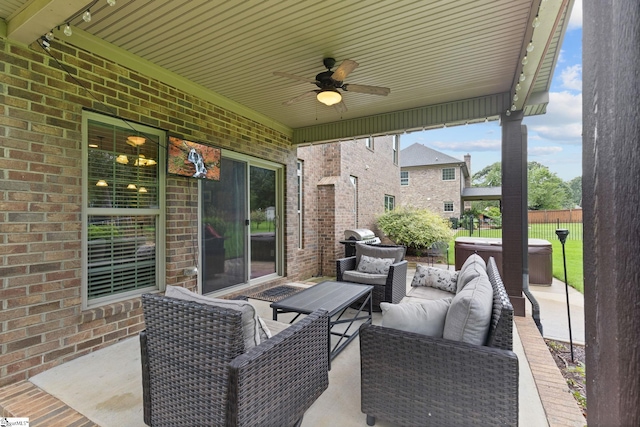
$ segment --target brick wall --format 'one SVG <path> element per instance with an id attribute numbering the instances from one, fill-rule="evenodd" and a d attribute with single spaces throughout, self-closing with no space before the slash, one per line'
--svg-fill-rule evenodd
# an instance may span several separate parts
<path id="1" fill-rule="evenodd" d="M 460 177 L 461 171 L 459 167 L 455 166 L 456 179 L 449 181 L 442 180 L 442 171 L 443 167 L 451 167 L 454 165 L 440 165 L 436 166 L 408 167 L 403 169 L 409 172 L 409 186 L 401 186 L 401 196 L 402 204 L 404 205 L 428 209 L 441 215 L 446 218 L 453 217 L 460 217 L 461 213 L 460 207 L 461 187 Z M 444 212 L 444 201 L 453 202 L 454 212 Z"/>
<path id="2" fill-rule="evenodd" d="M 352 140 L 298 148 L 298 157 L 305 161 L 305 212 L 317 212 L 317 215 L 307 214 L 303 229 L 314 231 L 310 235 L 317 236 L 319 259 L 319 274 L 335 275 L 335 260 L 344 256 L 344 246 L 338 242 L 344 239 L 344 229 L 369 228 L 380 234 L 375 225 L 376 217 L 384 212 L 384 194 L 395 196 L 398 204 L 400 195 L 399 174 L 399 166 L 393 163 L 393 136 L 377 137 L 373 140 L 373 150 L 366 147 L 364 140 Z M 355 198 L 356 192 L 350 177 L 355 177 L 357 181 L 357 203 Z"/>
<path id="3" fill-rule="evenodd" d="M 59 40 L 52 45 L 51 54 L 66 66 L 73 78 L 59 68 L 55 61 L 36 44 L 28 48 L 0 38 L 0 299 L 2 303 L 0 314 L 0 386 L 27 378 L 53 366 L 136 334 L 144 327 L 138 298 L 83 311 L 81 307 L 81 213 L 82 199 L 81 120 L 83 108 L 95 110 L 166 130 L 197 141 L 202 141 L 283 164 L 286 172 L 286 264 L 289 277 L 295 279 L 307 271 L 297 259 L 295 235 L 295 150 L 285 135 L 170 86 Z M 196 279 L 182 276 L 183 267 L 192 266 L 196 248 L 192 237 L 197 231 L 197 183 L 189 178 L 167 178 L 166 283 L 196 288 Z M 75 78 L 90 90 L 93 96 L 76 83 Z"/>

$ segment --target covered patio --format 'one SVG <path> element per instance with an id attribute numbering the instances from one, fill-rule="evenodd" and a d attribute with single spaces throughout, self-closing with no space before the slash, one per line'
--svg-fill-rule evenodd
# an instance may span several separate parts
<path id="1" fill-rule="evenodd" d="M 322 247 L 334 245 L 332 256 L 340 252 L 338 229 L 332 242 L 320 243 L 296 221 L 296 146 L 499 120 L 502 127 L 502 175 L 504 275 L 503 280 L 514 307 L 519 333 L 531 322 L 522 288 L 527 279 L 526 184 L 527 136 L 522 117 L 545 113 L 550 85 L 574 0 L 374 2 L 260 2 L 156 1 L 18 0 L 3 2 L 0 12 L 1 134 L 4 174 L 0 184 L 2 207 L 0 282 L 3 296 L 0 386 L 23 384 L 40 373 L 137 335 L 144 328 L 138 291 L 117 294 L 98 303 L 87 300 L 87 234 L 87 117 L 100 114 L 106 122 L 122 121 L 152 129 L 160 139 L 173 133 L 220 147 L 232 158 L 245 157 L 277 167 L 282 179 L 278 190 L 280 243 L 273 275 L 263 280 L 246 280 L 233 292 L 307 279 L 323 254 Z M 636 1 L 626 0 L 610 5 L 585 2 L 584 176 L 586 341 L 589 375 L 590 424 L 637 425 L 640 418 L 638 370 L 638 289 L 637 258 L 639 250 L 637 211 L 638 155 L 638 27 L 640 8 Z M 158 169 L 158 218 L 163 218 L 154 252 L 148 251 L 158 266 L 152 287 L 161 293 L 168 283 L 203 292 L 202 278 L 195 275 L 201 250 L 200 182 L 174 177 L 166 179 L 165 162 Z M 326 58 L 333 58 L 345 77 L 339 86 L 327 88 L 314 84 Z M 315 99 L 316 91 L 339 91 L 344 102 L 330 108 Z M 300 247 L 295 237 L 305 235 L 307 245 Z"/>
<path id="2" fill-rule="evenodd" d="M 0 405 L 7 416 L 31 416 L 31 425 L 53 427 L 75 425 L 96 425 L 104 427 L 133 426 L 144 426 L 142 415 L 142 392 L 140 368 L 140 349 L 137 336 L 69 362 L 34 377 L 28 382 L 19 383 L 0 390 Z M 565 383 L 533 321 L 530 316 L 516 319 L 514 327 L 514 351 L 520 360 L 519 409 L 519 426 L 583 426 L 585 421 Z M 329 378 L 329 387 L 305 414 L 302 426 L 366 426 L 365 415 L 360 410 L 360 366 L 359 339 L 357 339 L 333 360 Z M 541 287 L 533 292 L 540 301 L 546 317 L 543 322 L 550 327 L 550 338 L 567 341 L 568 331 L 563 321 L 566 315 L 564 306 L 555 302 L 564 292 L 564 284 L 556 280 L 551 287 Z M 582 296 L 574 290 L 571 295 L 573 320 L 580 322 L 583 318 Z M 269 302 L 251 298 L 261 317 L 270 318 Z M 584 338 L 583 331 L 574 331 L 574 339 L 581 343 Z M 313 286 L 314 282 L 292 283 L 292 285 L 303 287 Z M 381 324 L 381 313 L 374 313 L 374 324 Z M 375 425 L 386 426 L 391 425 L 381 420 Z M 414 267 L 409 270 L 409 278 L 413 277 Z M 294 315 L 286 315 L 285 321 Z"/>

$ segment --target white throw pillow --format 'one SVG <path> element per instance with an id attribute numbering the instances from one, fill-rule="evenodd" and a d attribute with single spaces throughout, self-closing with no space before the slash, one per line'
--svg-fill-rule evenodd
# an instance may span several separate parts
<path id="1" fill-rule="evenodd" d="M 435 337 L 442 338 L 445 321 L 447 313 L 452 301 L 452 297 L 436 300 L 429 300 L 419 303 L 403 303 L 395 304 L 384 302 L 379 303 L 382 311 L 382 326 L 391 328 Z"/>
<path id="2" fill-rule="evenodd" d="M 356 270 L 363 273 L 380 274 L 388 274 L 391 265 L 394 261 L 394 258 L 381 258 L 371 257 L 366 255 L 362 255 L 359 263 Z"/>
<path id="3" fill-rule="evenodd" d="M 411 284 L 412 287 L 417 287 L 424 286 L 431 287 L 449 292 L 455 294 L 457 290 L 456 287 L 458 272 L 452 272 L 438 268 L 426 266 L 418 264 Z"/>
<path id="4" fill-rule="evenodd" d="M 195 293 L 183 287 L 167 285 L 165 296 L 177 299 L 196 302 L 198 303 L 240 311 L 242 314 L 243 336 L 245 345 L 245 351 L 260 344 L 262 340 L 267 339 L 272 336 L 266 325 L 259 317 L 254 307 L 247 301 L 212 298 Z"/>
<path id="5" fill-rule="evenodd" d="M 477 345 L 483 345 L 485 344 L 491 320 L 493 308 L 493 289 L 489 280 L 486 276 L 478 276 L 472 280 L 453 298 L 450 309 L 447 314 L 443 334 L 443 338 L 452 340 L 464 342 Z"/>

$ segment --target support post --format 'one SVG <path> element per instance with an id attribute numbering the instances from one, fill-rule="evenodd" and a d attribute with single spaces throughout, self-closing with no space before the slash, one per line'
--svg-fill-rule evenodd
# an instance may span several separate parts
<path id="1" fill-rule="evenodd" d="M 503 263 L 502 268 L 505 287 L 514 308 L 514 314 L 518 316 L 525 316 L 525 300 L 523 296 L 524 282 L 528 283 L 528 249 L 527 186 L 527 133 L 526 126 L 522 125 L 523 111 L 515 111 L 508 115 L 503 113 L 501 117 L 502 137 L 502 198 L 503 222 L 502 245 Z"/>

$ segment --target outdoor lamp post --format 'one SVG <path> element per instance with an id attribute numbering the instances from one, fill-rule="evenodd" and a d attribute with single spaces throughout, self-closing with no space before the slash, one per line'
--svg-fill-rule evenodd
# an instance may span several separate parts
<path id="1" fill-rule="evenodd" d="M 566 264 L 565 243 L 570 230 L 566 229 L 556 229 L 556 233 L 562 245 L 563 256 L 564 276 L 566 294 L 567 308 L 568 321 L 571 356 L 572 364 L 574 361 L 574 355 L 572 339 L 571 320 L 570 314 L 569 295 L 568 290 L 567 271 Z"/>

